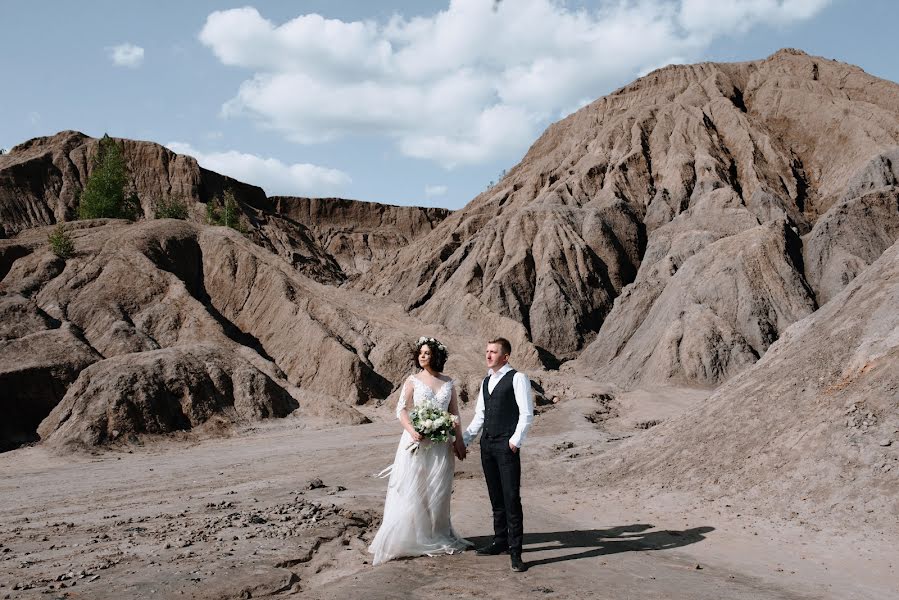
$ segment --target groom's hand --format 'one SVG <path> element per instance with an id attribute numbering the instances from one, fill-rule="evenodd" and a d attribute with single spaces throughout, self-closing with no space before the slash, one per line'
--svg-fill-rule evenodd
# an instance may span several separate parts
<path id="1" fill-rule="evenodd" d="M 509 445 L 510 449 L 513 453 L 517 453 L 519 449 L 517 446 L 516 446 L 511 442 L 509 442 Z"/>

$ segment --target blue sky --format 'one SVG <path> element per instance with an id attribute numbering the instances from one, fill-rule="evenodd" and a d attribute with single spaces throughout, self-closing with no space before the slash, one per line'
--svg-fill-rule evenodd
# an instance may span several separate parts
<path id="1" fill-rule="evenodd" d="M 0 4 L 0 64 L 5 81 L 0 96 L 0 147 L 8 148 L 27 139 L 67 129 L 154 141 L 196 156 L 204 166 L 261 186 L 270 194 L 337 196 L 398 204 L 461 207 L 518 160 L 550 122 L 668 62 L 732 61 L 762 58 L 782 47 L 798 47 L 812 54 L 856 64 L 878 77 L 899 81 L 895 25 L 899 20 L 899 3 L 885 1 L 813 0 L 674 0 L 610 1 L 502 0 L 495 9 L 493 0 L 417 1 L 263 1 L 250 4 L 202 1 L 136 0 L 65 2 L 7 0 Z"/>

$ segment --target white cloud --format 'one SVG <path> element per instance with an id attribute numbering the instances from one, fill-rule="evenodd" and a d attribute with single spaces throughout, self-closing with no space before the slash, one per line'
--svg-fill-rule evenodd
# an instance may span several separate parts
<path id="1" fill-rule="evenodd" d="M 350 176 L 342 171 L 306 163 L 286 164 L 274 158 L 264 158 L 256 155 L 234 151 L 214 152 L 205 153 L 193 148 L 190 144 L 179 142 L 170 142 L 165 146 L 174 152 L 193 156 L 205 168 L 263 188 L 267 195 L 320 196 L 333 195 L 352 182 Z"/>
<path id="2" fill-rule="evenodd" d="M 113 63 L 117 66 L 132 68 L 137 68 L 142 64 L 144 57 L 144 48 L 128 43 L 126 43 L 106 49 Z"/>
<path id="3" fill-rule="evenodd" d="M 638 77 L 642 77 L 658 69 L 671 65 L 682 65 L 688 62 L 683 56 L 672 56 L 659 61 L 657 64 L 644 66 L 637 74 Z"/>
<path id="4" fill-rule="evenodd" d="M 222 109 L 224 117 L 249 117 L 295 141 L 313 143 L 362 134 L 388 136 L 404 154 L 437 162 L 448 168 L 495 159 L 516 159 L 549 121 L 592 100 L 638 75 L 675 58 L 679 61 L 695 60 L 715 38 L 742 33 L 757 25 L 782 25 L 814 17 L 832 0 L 665 0 L 609 1 L 592 10 L 571 8 L 563 0 L 508 0 L 497 4 L 484 0 L 451 0 L 447 8 L 431 16 L 410 18 L 397 15 L 385 23 L 328 19 L 316 14 L 306 14 L 279 25 L 265 18 L 252 6 L 210 13 L 198 38 L 225 64 L 253 71 Z"/>
<path id="5" fill-rule="evenodd" d="M 444 185 L 427 185 L 424 190 L 426 198 L 432 198 L 447 195 L 448 187 Z"/>
<path id="6" fill-rule="evenodd" d="M 432 134 L 412 132 L 401 137 L 399 144 L 401 151 L 408 156 L 432 160 L 441 164 L 447 168 L 452 168 L 460 164 L 474 164 L 490 160 L 495 157 L 513 155 L 533 142 L 537 121 L 520 108 L 504 105 L 494 105 L 475 116 L 476 121 L 473 130 L 465 133 L 448 134 L 440 133 Z"/>
<path id="7" fill-rule="evenodd" d="M 718 26 L 729 32 L 744 33 L 756 25 L 783 25 L 812 17 L 828 5 L 832 0 L 731 0 L 727 2 L 716 0 L 683 0 L 680 15 L 680 21 L 685 28 L 699 37 L 709 37 Z"/>

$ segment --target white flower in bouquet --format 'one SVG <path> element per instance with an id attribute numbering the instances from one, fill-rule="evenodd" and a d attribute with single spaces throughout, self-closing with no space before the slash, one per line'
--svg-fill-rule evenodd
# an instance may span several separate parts
<path id="1" fill-rule="evenodd" d="M 410 419 L 415 431 L 421 434 L 425 440 L 432 442 L 447 442 L 453 435 L 453 427 L 458 418 L 430 403 L 427 403 L 416 407 L 410 413 Z M 419 448 L 420 442 L 414 442 L 407 448 L 414 453 Z"/>

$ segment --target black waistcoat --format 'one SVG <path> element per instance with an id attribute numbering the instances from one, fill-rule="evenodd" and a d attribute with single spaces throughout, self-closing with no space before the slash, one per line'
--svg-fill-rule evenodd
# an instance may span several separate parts
<path id="1" fill-rule="evenodd" d="M 516 372 L 514 368 L 506 373 L 494 387 L 493 392 L 489 392 L 488 384 L 490 379 L 489 375 L 483 380 L 482 389 L 485 410 L 484 431 L 486 436 L 511 436 L 515 431 L 519 418 L 519 408 L 515 399 L 513 384 L 513 379 Z"/>

